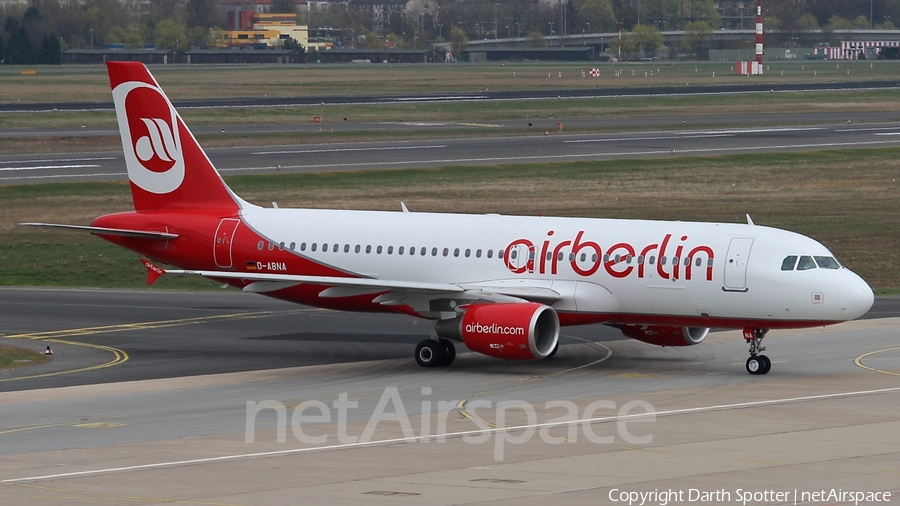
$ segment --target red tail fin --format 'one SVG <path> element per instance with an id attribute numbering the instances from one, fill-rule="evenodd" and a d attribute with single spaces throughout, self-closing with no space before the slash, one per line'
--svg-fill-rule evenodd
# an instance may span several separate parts
<path id="1" fill-rule="evenodd" d="M 107 64 L 123 147 L 128 175 L 130 180 L 135 210 L 142 211 L 173 207 L 208 208 L 238 211 L 239 204 L 147 68 L 140 62 L 108 62 Z"/>

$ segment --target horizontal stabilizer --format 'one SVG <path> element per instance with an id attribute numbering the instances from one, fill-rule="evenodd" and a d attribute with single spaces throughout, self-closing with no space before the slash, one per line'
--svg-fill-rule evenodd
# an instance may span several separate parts
<path id="1" fill-rule="evenodd" d="M 175 239 L 179 236 L 173 233 L 108 228 L 102 227 L 84 226 L 61 224 L 39 223 L 19 223 L 20 226 L 29 226 L 57 228 L 86 231 L 92 234 L 103 235 L 108 235 L 158 240 L 168 240 Z"/>

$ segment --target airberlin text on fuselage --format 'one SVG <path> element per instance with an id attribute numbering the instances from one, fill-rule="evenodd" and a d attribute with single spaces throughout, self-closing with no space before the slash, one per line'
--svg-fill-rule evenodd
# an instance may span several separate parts
<path id="1" fill-rule="evenodd" d="M 654 272 L 662 279 L 678 279 L 691 280 L 697 270 L 705 271 L 705 280 L 712 281 L 714 252 L 711 247 L 704 245 L 689 245 L 686 234 L 673 240 L 672 234 L 666 234 L 660 242 L 636 247 L 628 242 L 619 242 L 611 245 L 604 251 L 598 242 L 584 239 L 585 231 L 578 231 L 573 240 L 564 240 L 552 245 L 553 230 L 547 232 L 547 238 L 542 241 L 539 248 L 529 239 L 517 239 L 511 242 L 504 251 L 504 263 L 510 271 L 517 274 L 533 273 L 558 275 L 561 264 L 568 263 L 576 274 L 583 277 L 593 276 L 602 266 L 607 274 L 615 278 L 624 278 L 633 275 L 643 279 Z M 516 253 L 519 248 L 527 249 L 527 253 L 521 256 Z"/>

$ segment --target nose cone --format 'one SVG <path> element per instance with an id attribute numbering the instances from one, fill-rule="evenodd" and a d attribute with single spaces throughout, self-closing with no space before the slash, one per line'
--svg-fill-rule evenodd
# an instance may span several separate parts
<path id="1" fill-rule="evenodd" d="M 842 285 L 839 291 L 839 298 L 842 314 L 848 321 L 859 317 L 867 313 L 874 303 L 874 293 L 865 281 L 854 274 L 852 280 L 849 280 Z"/>

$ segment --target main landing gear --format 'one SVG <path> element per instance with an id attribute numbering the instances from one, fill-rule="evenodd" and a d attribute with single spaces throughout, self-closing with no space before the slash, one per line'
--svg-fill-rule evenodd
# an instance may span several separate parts
<path id="1" fill-rule="evenodd" d="M 438 340 L 430 339 L 426 339 L 417 344 L 415 353 L 415 357 L 418 364 L 423 367 L 430 367 L 449 366 L 455 360 L 456 352 L 454 344 L 449 340 L 445 338 L 441 338 Z"/>
<path id="2" fill-rule="evenodd" d="M 766 356 L 758 353 L 765 351 L 765 347 L 760 346 L 762 341 L 769 329 L 753 329 L 749 328 L 743 330 L 743 335 L 745 339 L 750 346 L 749 352 L 750 356 L 746 362 L 746 368 L 747 372 L 753 375 L 766 374 L 771 370 L 771 360 Z"/>

